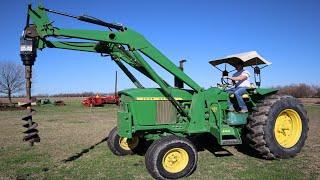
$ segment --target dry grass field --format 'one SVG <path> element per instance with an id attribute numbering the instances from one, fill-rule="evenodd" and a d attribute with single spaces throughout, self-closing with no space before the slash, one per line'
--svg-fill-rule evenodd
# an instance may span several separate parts
<path id="1" fill-rule="evenodd" d="M 63 99 L 68 105 L 59 107 L 48 105 L 36 107 L 37 113 L 34 117 L 34 121 L 39 122 L 39 127 L 41 142 L 33 147 L 29 147 L 28 144 L 22 141 L 23 134 L 22 133 L 25 129 L 21 126 L 24 122 L 19 119 L 24 115 L 25 111 L 0 111 L 0 179 L 117 179 L 151 179 L 144 165 L 144 157 L 137 155 L 118 157 L 112 154 L 107 148 L 105 140 L 109 132 L 116 124 L 116 116 L 117 106 L 112 105 L 108 105 L 104 107 L 90 108 L 86 108 L 81 105 L 79 99 Z M 308 179 L 320 179 L 320 106 L 308 104 L 306 106 L 310 120 L 309 124 L 310 128 L 307 142 L 301 153 L 297 157 L 286 160 L 277 160 L 269 161 L 258 158 L 249 152 L 232 147 L 226 147 L 224 152 L 215 152 L 206 150 L 199 152 L 198 168 L 192 176 L 187 179 Z"/>

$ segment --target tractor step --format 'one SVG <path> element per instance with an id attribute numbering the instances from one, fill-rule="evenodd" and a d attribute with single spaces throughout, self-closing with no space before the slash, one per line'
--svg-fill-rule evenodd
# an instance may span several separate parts
<path id="1" fill-rule="evenodd" d="M 242 143 L 241 139 L 227 139 L 225 140 L 221 140 L 221 145 L 233 145 L 242 144 Z"/>
<path id="2" fill-rule="evenodd" d="M 221 129 L 220 139 L 219 141 L 220 145 L 233 145 L 242 144 L 242 142 L 239 130 L 231 126 L 225 125 L 223 125 Z"/>

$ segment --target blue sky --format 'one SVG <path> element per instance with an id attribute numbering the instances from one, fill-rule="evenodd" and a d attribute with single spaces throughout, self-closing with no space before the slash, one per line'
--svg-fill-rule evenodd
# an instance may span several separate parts
<path id="1" fill-rule="evenodd" d="M 176 63 L 183 58 L 187 59 L 185 66 L 186 73 L 200 85 L 206 88 L 216 85 L 220 80 L 220 73 L 209 65 L 208 61 L 231 54 L 255 50 L 273 64 L 262 71 L 263 86 L 270 86 L 285 85 L 302 82 L 315 85 L 320 85 L 319 67 L 320 49 L 320 0 L 285 0 L 281 1 L 275 0 L 226 0 L 222 1 L 208 0 L 165 0 L 159 1 L 137 0 L 133 1 L 129 0 L 116 1 L 112 0 L 105 1 L 63 0 L 42 1 L 47 8 L 66 12 L 76 15 L 87 14 L 111 22 L 118 22 L 141 33 L 171 60 Z M 98 54 L 56 49 L 44 49 L 38 56 L 34 68 L 33 94 L 46 93 L 53 94 L 63 92 L 81 92 L 85 91 L 102 92 L 112 92 L 114 87 L 114 76 L 117 66 L 108 58 L 102 57 Z M 21 63 L 19 55 L 19 37 L 25 24 L 27 4 L 32 1 L 11 0 L 2 2 L 0 9 L 2 43 L 0 57 L 0 61 L 7 60 Z M 96 29 L 103 30 L 103 28 L 51 14 L 50 18 L 55 21 L 55 26 L 62 28 L 89 29 Z M 119 89 L 134 87 L 125 74 L 119 71 Z M 168 82 L 173 83 L 173 77 L 156 66 L 155 68 Z M 154 84 L 135 73 L 145 86 L 154 86 Z"/>

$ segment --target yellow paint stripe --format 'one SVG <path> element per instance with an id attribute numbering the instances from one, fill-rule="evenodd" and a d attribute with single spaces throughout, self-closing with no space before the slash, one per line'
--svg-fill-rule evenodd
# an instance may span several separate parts
<path id="1" fill-rule="evenodd" d="M 168 100 L 168 98 L 164 97 L 137 97 L 136 100 L 141 101 L 159 101 Z M 176 97 L 173 99 L 178 100 L 183 100 L 183 99 L 179 97 Z"/>

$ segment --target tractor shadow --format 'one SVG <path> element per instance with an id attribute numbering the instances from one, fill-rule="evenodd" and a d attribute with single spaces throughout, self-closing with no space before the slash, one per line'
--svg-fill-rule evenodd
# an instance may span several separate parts
<path id="1" fill-rule="evenodd" d="M 214 155 L 214 156 L 219 157 L 233 156 L 234 154 L 228 150 L 219 145 L 216 139 L 213 135 L 209 134 L 202 134 L 204 135 L 195 136 L 188 139 L 196 146 L 196 147 L 199 152 L 207 150 L 208 151 Z M 243 144 L 238 145 L 234 146 L 237 151 L 238 152 L 245 155 L 255 158 L 259 159 L 263 159 L 256 150 L 255 150 L 249 146 L 247 142 L 243 142 Z"/>
<path id="2" fill-rule="evenodd" d="M 259 152 L 258 152 L 249 146 L 248 144 L 244 143 L 235 147 L 237 150 L 239 152 L 243 154 L 254 158 L 261 159 L 265 160 L 266 159 L 262 158 L 263 157 L 259 155 Z"/>
<path id="3" fill-rule="evenodd" d="M 235 148 L 238 152 L 243 154 L 244 155 L 258 159 L 264 159 L 259 153 L 258 151 L 249 146 L 249 140 L 244 136 L 242 136 L 242 142 L 243 140 L 242 144 L 235 146 Z M 244 135 L 248 133 L 246 129 L 243 133 Z"/>
<path id="4" fill-rule="evenodd" d="M 198 152 L 205 151 L 207 151 L 211 153 L 216 157 L 220 157 L 233 156 L 233 155 L 231 152 L 219 145 L 215 137 L 210 134 L 204 134 L 200 135 L 187 138 L 196 146 Z"/>
<path id="5" fill-rule="evenodd" d="M 62 160 L 61 162 L 65 163 L 73 161 L 78 159 L 85 154 L 89 152 L 89 151 L 94 149 L 95 147 L 104 142 L 107 141 L 108 137 L 106 137 L 99 142 L 87 148 L 83 149 L 82 150 L 82 151 L 71 156 L 67 158 Z"/>
<path id="6" fill-rule="evenodd" d="M 202 134 L 200 135 L 187 137 L 188 140 L 192 142 L 196 148 L 198 152 L 204 151 L 208 151 L 214 155 L 214 156 L 218 157 L 233 156 L 233 155 L 231 152 L 224 148 L 220 146 L 215 138 L 215 137 L 208 133 L 209 134 Z M 142 146 L 134 150 L 134 154 L 138 155 L 143 156 L 145 155 L 149 147 L 153 142 L 154 141 L 144 141 Z"/>
<path id="7" fill-rule="evenodd" d="M 133 152 L 135 155 L 144 156 L 145 156 L 146 153 L 148 149 L 154 141 L 150 140 L 148 141 L 142 141 L 141 144 L 138 145 L 138 148 L 134 149 Z"/>

